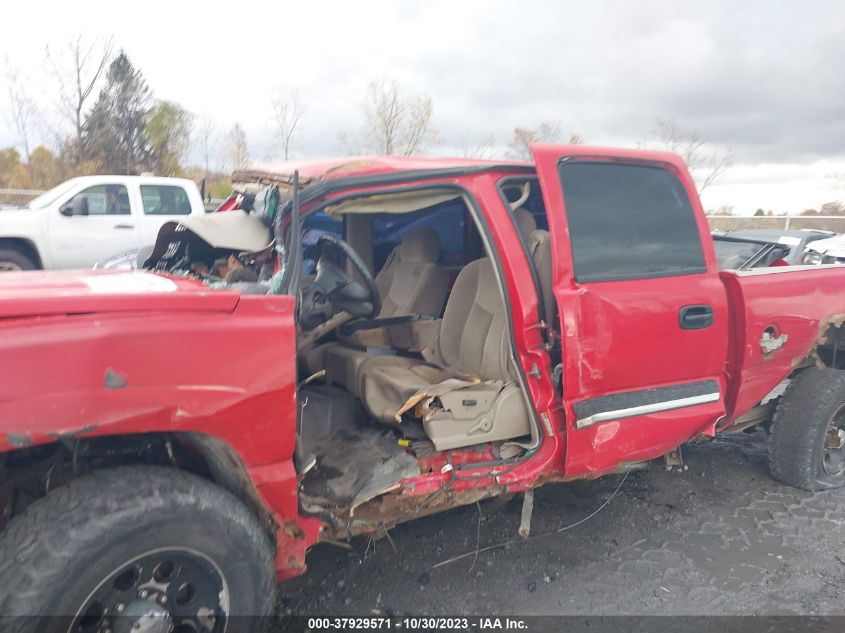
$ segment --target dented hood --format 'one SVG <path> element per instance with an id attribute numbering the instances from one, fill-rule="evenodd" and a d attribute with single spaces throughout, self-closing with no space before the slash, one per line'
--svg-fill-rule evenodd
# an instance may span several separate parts
<path id="1" fill-rule="evenodd" d="M 68 270 L 53 271 L 7 272 L 0 274 L 0 319 L 5 318 L 68 314 L 113 312 L 164 311 L 204 312 L 210 311 L 227 312 L 234 310 L 239 300 L 239 293 L 220 290 L 211 290 L 198 281 L 146 272 L 110 270 Z"/>

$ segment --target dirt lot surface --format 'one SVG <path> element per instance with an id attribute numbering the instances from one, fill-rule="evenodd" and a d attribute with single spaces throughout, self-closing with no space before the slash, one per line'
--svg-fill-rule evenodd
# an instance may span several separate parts
<path id="1" fill-rule="evenodd" d="M 593 518 L 563 533 L 545 534 L 582 520 L 610 497 L 623 477 L 542 487 L 536 491 L 532 538 L 433 569 L 435 563 L 516 537 L 522 498 L 482 502 L 479 509 L 474 505 L 402 525 L 391 531 L 391 541 L 352 540 L 352 552 L 324 544 L 311 551 L 306 575 L 281 586 L 279 614 L 460 614 L 473 615 L 584 614 L 601 615 L 840 614 L 845 613 L 845 490 L 811 494 L 783 486 L 769 478 L 766 462 L 766 433 L 759 431 L 689 444 L 683 453 L 688 470 L 668 472 L 656 463 L 647 471 L 631 472 L 615 497 Z"/>

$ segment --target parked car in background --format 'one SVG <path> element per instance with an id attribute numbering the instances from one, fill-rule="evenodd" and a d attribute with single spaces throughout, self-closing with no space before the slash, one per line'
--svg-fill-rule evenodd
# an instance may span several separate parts
<path id="1" fill-rule="evenodd" d="M 845 264 L 845 235 L 835 235 L 835 236 L 812 242 L 803 253 L 801 263 L 807 265 L 838 264 Z"/>
<path id="2" fill-rule="evenodd" d="M 105 176 L 75 177 L 40 195 L 23 208 L 0 209 L 0 271 L 71 268 L 89 268 L 98 262 L 155 242 L 159 228 L 166 222 L 192 215 L 205 215 L 205 207 L 197 186 L 191 180 L 149 176 Z"/>
<path id="3" fill-rule="evenodd" d="M 720 270 L 746 270 L 777 265 L 788 265 L 787 257 L 791 256 L 791 247 L 780 243 L 744 237 L 738 237 L 731 233 L 727 234 L 714 232 L 712 235 L 714 242 L 715 253 Z"/>
<path id="4" fill-rule="evenodd" d="M 787 230 L 775 229 L 750 229 L 727 232 L 726 236 L 772 243 L 782 244 L 789 247 L 789 252 L 782 257 L 790 265 L 801 264 L 802 255 L 809 244 L 819 240 L 823 240 L 835 235 L 833 232 L 813 229 Z"/>

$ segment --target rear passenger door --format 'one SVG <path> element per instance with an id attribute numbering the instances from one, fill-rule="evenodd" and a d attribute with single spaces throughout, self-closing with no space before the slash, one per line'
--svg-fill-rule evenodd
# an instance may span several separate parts
<path id="1" fill-rule="evenodd" d="M 143 184 L 139 186 L 142 205 L 139 221 L 140 227 L 140 247 L 150 246 L 154 244 L 160 227 L 168 221 L 179 221 L 191 214 L 191 203 L 187 191 L 181 185 L 165 184 Z"/>
<path id="2" fill-rule="evenodd" d="M 727 351 L 727 304 L 706 222 L 695 189 L 680 159 L 666 154 L 597 151 L 583 146 L 533 146 L 552 236 L 554 292 L 558 303 L 563 335 L 563 396 L 567 419 L 567 474 L 606 471 L 620 461 L 632 461 L 659 456 L 715 423 L 724 413 L 724 367 Z"/>

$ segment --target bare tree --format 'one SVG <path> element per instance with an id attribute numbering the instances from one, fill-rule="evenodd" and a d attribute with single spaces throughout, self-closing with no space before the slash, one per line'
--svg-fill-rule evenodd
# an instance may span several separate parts
<path id="1" fill-rule="evenodd" d="M 208 179 L 211 171 L 211 159 L 215 152 L 219 141 L 216 124 L 213 118 L 207 113 L 201 116 L 195 129 L 196 144 L 202 156 L 205 178 Z"/>
<path id="2" fill-rule="evenodd" d="M 239 123 L 235 123 L 227 135 L 227 150 L 228 158 L 231 162 L 234 170 L 244 169 L 249 165 L 249 151 L 247 139 L 245 131 Z"/>
<path id="3" fill-rule="evenodd" d="M 81 33 L 65 43 L 57 58 L 48 46 L 46 48 L 46 58 L 49 73 L 58 84 L 61 115 L 73 126 L 75 134 L 74 139 L 75 159 L 80 162 L 87 158 L 81 155 L 83 149 L 82 143 L 86 104 L 92 95 L 99 80 L 104 74 L 112 58 L 113 50 L 113 39 L 95 39 L 87 43 Z"/>
<path id="4" fill-rule="evenodd" d="M 293 140 L 305 110 L 296 91 L 278 92 L 273 101 L 274 120 L 285 161 L 289 160 L 291 155 Z"/>
<path id="5" fill-rule="evenodd" d="M 433 136 L 430 126 L 433 109 L 431 97 L 423 93 L 402 98 L 396 80 L 380 77 L 369 84 L 366 98 L 363 105 L 366 125 L 365 136 L 367 149 L 375 153 L 391 155 L 410 155 L 423 152 Z"/>
<path id="6" fill-rule="evenodd" d="M 721 151 L 708 145 L 697 132 L 686 130 L 679 128 L 675 122 L 670 120 L 657 119 L 656 142 L 645 144 L 654 148 L 676 153 L 684 159 L 696 184 L 700 193 L 719 179 L 732 166 L 735 155 L 731 150 Z"/>
<path id="7" fill-rule="evenodd" d="M 537 142 L 554 143 L 563 143 L 565 136 L 560 123 L 552 121 L 543 121 L 535 128 L 529 128 L 519 127 L 515 128 L 512 139 L 508 146 L 510 157 L 522 160 L 531 160 L 530 145 Z M 575 133 L 570 133 L 567 140 L 568 144 L 581 144 L 585 141 L 581 136 Z"/>
<path id="8" fill-rule="evenodd" d="M 489 135 L 473 143 L 465 140 L 463 144 L 462 155 L 467 158 L 476 159 L 491 159 L 495 157 L 496 152 L 494 135 L 491 132 Z"/>
<path id="9" fill-rule="evenodd" d="M 30 163 L 32 144 L 32 130 L 37 114 L 35 103 L 30 94 L 25 81 L 7 57 L 5 61 L 8 87 L 8 95 L 12 122 L 16 131 L 27 163 Z"/>

